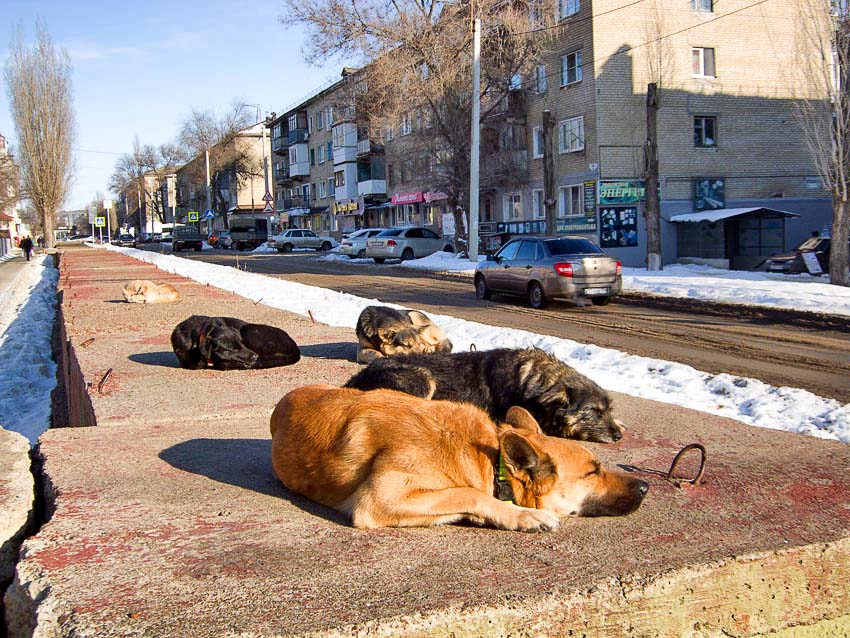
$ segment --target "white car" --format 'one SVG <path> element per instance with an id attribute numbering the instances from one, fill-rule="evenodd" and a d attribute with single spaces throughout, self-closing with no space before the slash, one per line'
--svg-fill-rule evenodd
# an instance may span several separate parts
<path id="1" fill-rule="evenodd" d="M 288 229 L 269 239 L 266 244 L 271 247 L 276 248 L 278 252 L 290 252 L 296 248 L 311 248 L 317 251 L 329 251 L 339 243 L 330 236 L 320 236 L 311 230 L 305 229 Z"/>
<path id="2" fill-rule="evenodd" d="M 364 258 L 366 255 L 366 243 L 368 239 L 373 237 L 387 229 L 381 228 L 368 228 L 355 231 L 347 236 L 344 236 L 340 244 L 340 254 L 346 255 L 350 258 Z"/>
<path id="3" fill-rule="evenodd" d="M 408 227 L 384 230 L 373 238 L 367 240 L 366 257 L 372 257 L 376 263 L 382 263 L 387 259 L 396 259 L 407 260 L 425 257 L 439 251 L 454 253 L 454 249 L 451 240 L 443 239 L 428 228 L 420 227 Z"/>

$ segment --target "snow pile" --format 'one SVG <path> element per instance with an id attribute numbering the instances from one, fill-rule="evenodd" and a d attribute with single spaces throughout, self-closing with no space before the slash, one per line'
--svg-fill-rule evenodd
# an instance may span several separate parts
<path id="1" fill-rule="evenodd" d="M 773 387 L 757 380 L 726 375 L 711 375 L 686 365 L 631 355 L 614 350 L 515 329 L 494 327 L 447 316 L 429 315 L 446 331 L 457 351 L 466 350 L 473 344 L 480 350 L 502 347 L 538 347 L 552 353 L 607 389 L 728 417 L 753 425 L 850 442 L 850 405 L 819 397 L 805 390 Z M 316 320 L 329 325 L 354 328 L 362 308 L 382 302 L 242 271 L 231 267 L 216 265 L 149 252 L 109 246 L 114 250 L 155 265 L 161 269 L 227 290 L 266 305 L 306 316 L 309 311 Z"/>
<path id="2" fill-rule="evenodd" d="M 50 425 L 51 404 L 50 395 L 56 384 L 56 365 L 52 359 L 51 340 L 56 304 L 56 286 L 59 276 L 58 270 L 52 267 L 52 256 L 42 255 L 36 257 L 23 268 L 0 300 L 0 411 L 0 427 L 23 434 L 33 443 Z"/>

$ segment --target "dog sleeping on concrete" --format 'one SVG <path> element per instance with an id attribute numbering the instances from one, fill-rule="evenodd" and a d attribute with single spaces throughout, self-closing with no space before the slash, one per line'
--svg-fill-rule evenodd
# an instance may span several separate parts
<path id="1" fill-rule="evenodd" d="M 423 313 L 413 310 L 398 310 L 384 306 L 369 306 L 362 311 L 357 321 L 356 334 L 358 341 L 357 363 L 369 363 L 377 358 L 405 353 L 424 352 L 451 352 L 452 344 L 441 329 L 437 326 Z"/>
<path id="2" fill-rule="evenodd" d="M 622 438 L 624 426 L 613 418 L 611 400 L 608 394 L 594 382 L 548 353 L 538 349 L 496 349 L 488 351 L 453 353 L 412 354 L 376 360 L 349 379 L 345 386 L 365 390 L 381 388 L 395 389 L 421 398 L 468 402 L 484 410 L 495 420 L 504 420 L 510 406 L 521 406 L 530 412 L 547 435 L 597 442 L 614 442 Z"/>
<path id="3" fill-rule="evenodd" d="M 212 317 L 193 315 L 176 326 L 171 335 L 172 346 L 181 366 L 188 369 L 213 368 L 219 370 L 246 369 L 259 369 L 295 364 L 300 358 L 300 352 L 296 343 L 284 330 L 268 325 L 248 323 L 239 319 L 228 317 Z"/>
<path id="4" fill-rule="evenodd" d="M 132 303 L 166 303 L 175 302 L 180 300 L 180 295 L 174 286 L 168 283 L 158 283 L 148 280 L 132 280 L 124 286 L 122 292 L 126 301 Z"/>
<path id="5" fill-rule="evenodd" d="M 390 390 L 362 391 L 323 385 L 295 388 L 278 403 L 271 417 L 272 461 L 275 474 L 290 490 L 349 515 L 355 528 L 430 526 L 465 521 L 507 530 L 534 531 L 556 529 L 562 516 L 615 516 L 629 514 L 638 508 L 648 490 L 647 483 L 623 473 L 602 468 L 591 452 L 576 442 L 543 435 L 531 414 L 519 407 L 509 408 L 503 423 L 494 423 L 485 412 L 470 404 L 441 401 L 429 401 Z"/>

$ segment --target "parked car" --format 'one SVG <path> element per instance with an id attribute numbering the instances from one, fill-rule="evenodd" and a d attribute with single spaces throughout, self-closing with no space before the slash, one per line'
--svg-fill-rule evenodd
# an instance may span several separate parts
<path id="1" fill-rule="evenodd" d="M 397 258 L 403 260 L 425 257 L 439 251 L 454 252 L 454 248 L 450 240 L 443 239 L 428 228 L 417 227 L 387 229 L 381 232 L 373 238 L 367 240 L 365 256 L 372 257 L 376 263 L 382 263 L 387 259 Z"/>
<path id="2" fill-rule="evenodd" d="M 159 234 L 159 240 L 156 239 L 157 235 L 154 235 L 154 241 L 158 241 L 162 243 L 169 242 L 169 244 L 172 240 L 172 233 L 168 231 Z"/>
<path id="3" fill-rule="evenodd" d="M 765 261 L 767 271 L 788 274 L 796 274 L 808 272 L 802 253 L 814 253 L 823 271 L 828 273 L 829 267 L 830 237 L 810 237 L 794 248 L 791 252 L 773 255 Z"/>
<path id="4" fill-rule="evenodd" d="M 191 248 L 197 251 L 202 251 L 203 238 L 198 229 L 193 226 L 176 227 L 172 232 L 172 248 L 173 252 L 177 252 L 185 248 Z"/>
<path id="5" fill-rule="evenodd" d="M 594 305 L 607 305 L 613 296 L 619 293 L 622 287 L 622 273 L 621 262 L 607 255 L 591 240 L 578 236 L 559 236 L 555 237 L 522 237 L 510 241 L 478 265 L 474 277 L 475 292 L 479 299 L 488 299 L 495 292 L 528 297 L 531 306 L 537 309 L 545 307 L 548 301 L 554 299 L 572 300 L 589 298 Z"/>
<path id="6" fill-rule="evenodd" d="M 129 234 L 120 234 L 117 239 L 112 242 L 114 244 L 123 247 L 131 247 L 135 248 L 137 244 L 136 239 L 133 235 Z"/>
<path id="7" fill-rule="evenodd" d="M 233 245 L 233 242 L 230 231 L 224 230 L 214 230 L 210 235 L 208 239 L 208 244 L 215 248 L 228 249 Z"/>
<path id="8" fill-rule="evenodd" d="M 355 231 L 344 237 L 340 243 L 340 253 L 346 255 L 350 258 L 364 258 L 366 255 L 366 243 L 368 239 L 377 235 L 387 229 L 383 228 L 368 228 Z"/>
<path id="9" fill-rule="evenodd" d="M 328 251 L 338 244 L 336 240 L 329 236 L 324 236 L 318 235 L 311 230 L 305 229 L 288 229 L 275 236 L 268 239 L 267 245 L 276 249 L 280 252 L 290 252 L 296 248 L 311 248 L 317 251 Z"/>

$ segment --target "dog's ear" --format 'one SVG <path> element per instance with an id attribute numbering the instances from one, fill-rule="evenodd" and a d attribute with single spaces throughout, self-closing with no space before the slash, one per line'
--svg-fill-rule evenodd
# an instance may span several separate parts
<path id="1" fill-rule="evenodd" d="M 520 432 L 509 430 L 500 437 L 500 449 L 507 468 L 511 475 L 522 483 L 525 488 L 537 495 L 548 492 L 554 484 L 557 478 L 556 470 L 554 464 L 549 456 L 537 448 Z"/>
<path id="2" fill-rule="evenodd" d="M 421 312 L 413 310 L 406 311 L 408 317 L 412 324 L 418 328 L 426 327 L 432 324 L 429 318 Z"/>
<path id="3" fill-rule="evenodd" d="M 377 335 L 383 342 L 387 343 L 391 343 L 395 340 L 396 336 L 396 331 L 387 328 L 379 327 L 377 331 Z"/>
<path id="4" fill-rule="evenodd" d="M 519 406 L 512 406 L 508 411 L 506 415 L 505 422 L 510 425 L 518 429 L 528 430 L 533 433 L 540 434 L 542 433 L 539 425 L 530 412 Z"/>

